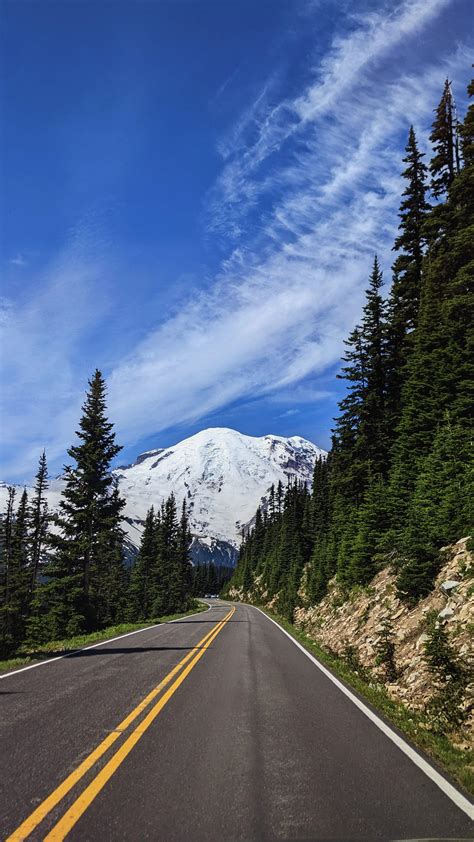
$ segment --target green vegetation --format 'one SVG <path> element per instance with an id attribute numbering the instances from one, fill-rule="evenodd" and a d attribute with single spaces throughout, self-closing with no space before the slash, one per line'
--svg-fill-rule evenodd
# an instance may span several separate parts
<path id="1" fill-rule="evenodd" d="M 395 645 L 393 637 L 393 624 L 386 618 L 382 624 L 382 630 L 380 635 L 380 639 L 376 647 L 376 664 L 383 667 L 385 675 L 385 679 L 387 683 L 394 682 L 397 677 L 397 670 L 394 657 L 395 653 Z"/>
<path id="2" fill-rule="evenodd" d="M 52 652 L 50 641 L 61 641 L 76 646 L 88 635 L 114 628 L 126 621 L 133 624 L 146 622 L 147 618 L 185 612 L 193 606 L 193 576 L 189 553 L 191 539 L 185 502 L 178 517 L 175 498 L 172 494 L 156 513 L 150 508 L 137 559 L 130 571 L 124 560 L 124 532 L 121 526 L 124 501 L 120 496 L 111 464 L 122 448 L 116 444 L 113 428 L 106 415 L 106 389 L 101 373 L 97 370 L 90 381 L 77 434 L 78 441 L 67 452 L 75 464 L 65 467 L 65 487 L 58 516 L 51 517 L 44 496 L 48 485 L 46 454 L 41 455 L 33 499 L 30 506 L 25 489 L 16 508 L 14 487 L 9 489 L 7 511 L 0 521 L 0 657 L 14 659 L 42 651 Z"/>
<path id="3" fill-rule="evenodd" d="M 216 568 L 213 562 L 196 564 L 193 570 L 193 588 L 192 592 L 195 597 L 203 597 L 207 594 L 211 595 L 220 593 L 227 584 L 233 573 L 233 567 L 223 565 Z"/>
<path id="4" fill-rule="evenodd" d="M 122 623 L 94 632 L 62 640 L 45 643 L 32 647 L 25 644 L 18 648 L 18 656 L 7 660 L 0 661 L 0 672 L 4 672 L 24 666 L 59 655 L 68 653 L 92 644 L 103 641 L 145 628 L 152 625 L 161 624 L 206 610 L 203 604 L 196 602 L 185 612 L 172 614 L 137 623 Z"/>
<path id="5" fill-rule="evenodd" d="M 346 660 L 324 649 L 304 632 L 280 616 L 262 608 L 267 615 L 275 620 L 336 676 L 391 723 L 401 730 L 412 742 L 436 761 L 458 782 L 470 793 L 474 793 L 474 775 L 473 770 L 474 752 L 462 750 L 453 745 L 448 736 L 433 727 L 433 721 L 430 714 L 411 711 L 401 704 L 394 701 L 389 697 L 383 684 L 379 683 L 351 657 L 351 650 Z"/>
<path id="6" fill-rule="evenodd" d="M 403 175 L 406 184 L 400 207 L 391 287 L 385 301 L 381 269 L 376 256 L 371 271 L 361 321 L 348 336 L 340 377 L 348 386 L 339 406 L 329 455 L 316 463 L 311 494 L 305 486 L 289 480 L 287 488 L 272 489 L 268 500 L 257 511 L 254 527 L 244 534 L 238 565 L 224 595 L 234 587 L 249 601 L 274 606 L 287 629 L 297 606 L 316 605 L 327 593 L 329 581 L 336 575 L 342 605 L 357 588 L 366 587 L 381 567 L 390 563 L 397 574 L 397 596 L 412 604 L 429 593 L 442 561 L 440 548 L 472 533 L 474 489 L 472 429 L 474 338 L 473 296 L 474 260 L 474 103 L 469 106 L 463 124 L 457 125 L 451 85 L 447 80 L 430 137 L 434 153 L 428 168 L 424 163 L 413 128 L 409 131 Z M 326 653 L 295 629 L 291 632 L 443 765 L 466 787 L 472 787 L 465 754 L 452 746 L 448 734 L 461 727 L 466 717 L 467 671 L 453 652 L 444 625 L 431 619 L 426 655 L 437 691 L 423 716 L 394 703 L 358 662 L 355 641 L 345 641 L 345 660 Z M 388 683 L 396 680 L 392 619 L 386 618 L 375 657 Z M 467 91 L 474 96 L 473 81 Z"/>
<path id="7" fill-rule="evenodd" d="M 426 619 L 428 639 L 425 645 L 425 656 L 431 672 L 435 680 L 437 691 L 428 705 L 428 712 L 431 720 L 437 731 L 444 732 L 449 729 L 460 728 L 469 715 L 469 711 L 466 701 L 466 693 L 471 676 L 468 666 L 457 655 L 451 645 L 444 625 L 438 621 L 436 612 L 430 612 Z"/>
<path id="8" fill-rule="evenodd" d="M 326 594 L 329 581 L 334 575 L 348 591 L 356 585 L 366 585 L 388 560 L 396 567 L 398 595 L 412 604 L 429 592 L 440 566 L 440 548 L 470 533 L 473 522 L 474 479 L 472 445 L 474 330 L 472 279 L 474 275 L 474 103 L 469 106 L 463 124 L 457 124 L 450 82 L 446 82 L 431 134 L 433 156 L 428 168 L 424 163 L 413 128 L 409 131 L 403 175 L 406 184 L 400 207 L 399 232 L 393 248 L 396 253 L 388 298 L 384 299 L 382 273 L 376 256 L 372 265 L 361 321 L 350 333 L 339 377 L 348 384 L 333 431 L 332 447 L 327 459 L 316 463 L 312 491 L 289 480 L 287 488 L 271 489 L 270 497 L 257 511 L 254 528 L 245 534 L 239 561 L 231 583 L 253 599 L 268 602 L 275 597 L 278 613 L 291 621 L 297 604 L 315 604 Z M 469 95 L 474 96 L 474 82 L 470 82 Z"/>

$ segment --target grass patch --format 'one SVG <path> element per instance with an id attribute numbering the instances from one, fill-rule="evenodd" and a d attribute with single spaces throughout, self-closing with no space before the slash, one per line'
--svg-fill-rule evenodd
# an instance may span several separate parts
<path id="1" fill-rule="evenodd" d="M 288 621 L 260 606 L 263 612 L 277 622 L 349 687 L 365 700 L 409 738 L 411 742 L 431 757 L 455 780 L 469 793 L 474 794 L 474 754 L 472 750 L 464 751 L 454 746 L 447 735 L 434 732 L 429 717 L 419 712 L 410 710 L 405 706 L 391 699 L 382 684 L 374 683 L 353 669 L 340 657 L 321 648 L 318 643 Z"/>
<path id="2" fill-rule="evenodd" d="M 0 672 L 5 672 L 59 655 L 73 652 L 88 645 L 108 640 L 130 632 L 140 630 L 152 625 L 165 623 L 183 617 L 202 612 L 206 603 L 195 601 L 195 606 L 186 612 L 155 618 L 139 623 L 123 623 L 103 629 L 99 631 L 73 637 L 65 640 L 53 641 L 33 647 L 29 647 L 25 645 L 19 647 L 15 656 L 7 660 L 0 660 Z"/>

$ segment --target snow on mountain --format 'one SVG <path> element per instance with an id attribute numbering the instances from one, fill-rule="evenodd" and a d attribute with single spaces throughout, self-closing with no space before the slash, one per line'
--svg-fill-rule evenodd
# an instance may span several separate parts
<path id="1" fill-rule="evenodd" d="M 171 447 L 151 450 L 140 455 L 134 464 L 116 469 L 115 473 L 119 480 L 120 490 L 126 501 L 124 513 L 126 530 L 131 543 L 138 547 L 145 514 L 152 504 L 157 508 L 173 491 L 179 507 L 185 497 L 188 505 L 193 536 L 192 556 L 195 561 L 214 560 L 218 563 L 234 562 L 240 540 L 240 529 L 252 519 L 258 504 L 264 503 L 271 485 L 294 477 L 311 484 L 315 459 L 326 452 L 299 436 L 287 438 L 270 435 L 259 437 L 247 436 L 228 428 L 212 428 L 201 431 Z M 48 495 L 53 509 L 57 507 L 62 481 L 54 480 Z M 0 509 L 5 510 L 6 488 L 0 486 Z"/>
<path id="2" fill-rule="evenodd" d="M 285 485 L 289 477 L 296 477 L 311 484 L 315 458 L 326 453 L 310 442 L 298 436 L 287 438 L 269 435 L 257 438 L 226 428 L 211 428 L 200 432 L 172 447 L 148 452 L 139 456 L 135 464 L 118 470 L 121 491 L 127 501 L 125 515 L 133 522 L 142 521 L 150 505 L 158 506 L 173 491 L 179 505 L 185 496 L 189 508 L 192 532 L 202 539 L 228 542 L 237 547 L 240 541 L 240 529 L 253 518 L 256 508 L 265 496 L 272 484 L 281 480 Z"/>

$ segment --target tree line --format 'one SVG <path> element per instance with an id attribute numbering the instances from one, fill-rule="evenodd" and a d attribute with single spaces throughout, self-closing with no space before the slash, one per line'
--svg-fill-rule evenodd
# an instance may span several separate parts
<path id="1" fill-rule="evenodd" d="M 106 387 L 101 372 L 97 370 L 90 381 L 77 433 L 78 442 L 67 451 L 75 464 L 66 466 L 64 473 L 64 488 L 57 515 L 47 510 L 48 471 L 45 452 L 41 455 L 32 499 L 23 491 L 16 506 L 16 488 L 8 488 L 7 508 L 0 522 L 0 656 L 10 656 L 23 643 L 35 645 L 101 629 L 119 622 L 136 622 L 186 610 L 192 605 L 194 584 L 189 552 L 191 540 L 188 516 L 185 502 L 178 516 L 175 498 L 172 494 L 155 514 L 153 508 L 148 512 L 138 555 L 131 569 L 124 562 L 124 532 L 121 525 L 125 502 L 121 495 L 110 464 L 122 448 L 116 444 L 113 427 L 106 415 Z"/>
<path id="2" fill-rule="evenodd" d="M 339 377 L 346 382 L 346 393 L 339 405 L 329 456 L 316 462 L 312 492 L 298 483 L 290 483 L 284 491 L 271 489 L 270 501 L 256 512 L 255 525 L 245 536 L 232 583 L 257 600 L 277 598 L 278 611 L 292 619 L 302 583 L 307 598 L 313 605 L 323 597 L 333 575 L 347 588 L 368 583 L 381 566 L 390 562 L 396 568 L 398 592 L 403 599 L 413 602 L 428 593 L 440 564 L 440 548 L 471 532 L 474 492 L 472 452 L 473 361 L 474 193 L 474 104 L 469 105 L 463 123 L 458 123 L 451 85 L 447 79 L 430 134 L 433 155 L 427 167 L 412 126 L 408 134 L 403 174 L 405 185 L 401 201 L 391 284 L 387 298 L 383 294 L 383 276 L 377 257 L 373 261 L 360 322 L 348 336 Z M 474 96 L 473 80 L 467 94 Z"/>
<path id="3" fill-rule="evenodd" d="M 207 595 L 218 595 L 228 583 L 233 573 L 233 567 L 226 565 L 221 565 L 217 566 L 212 562 L 207 563 L 200 563 L 193 567 L 193 587 L 192 592 L 195 597 L 203 597 Z"/>

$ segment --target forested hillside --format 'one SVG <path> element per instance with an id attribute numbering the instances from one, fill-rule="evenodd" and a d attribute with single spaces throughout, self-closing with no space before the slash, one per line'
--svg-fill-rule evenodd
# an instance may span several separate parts
<path id="1" fill-rule="evenodd" d="M 347 387 L 333 431 L 332 447 L 327 459 L 316 463 L 312 492 L 302 485 L 291 484 L 283 491 L 273 489 L 269 507 L 256 513 L 254 528 L 246 534 L 231 586 L 255 599 L 275 604 L 278 612 L 292 620 L 302 584 L 309 604 L 316 604 L 324 595 L 334 574 L 347 589 L 368 583 L 381 567 L 389 563 L 396 569 L 399 596 L 411 603 L 428 593 L 440 564 L 440 548 L 469 533 L 472 527 L 473 474 L 472 470 L 473 342 L 472 284 L 474 270 L 474 104 L 469 105 L 464 121 L 458 124 L 451 85 L 447 79 L 431 131 L 432 160 L 426 164 L 412 127 L 409 133 L 403 171 L 405 186 L 401 200 L 391 284 L 387 298 L 383 293 L 383 275 L 376 256 L 371 268 L 364 307 L 359 322 L 348 337 L 340 375 Z M 474 81 L 467 90 L 474 96 Z"/>

